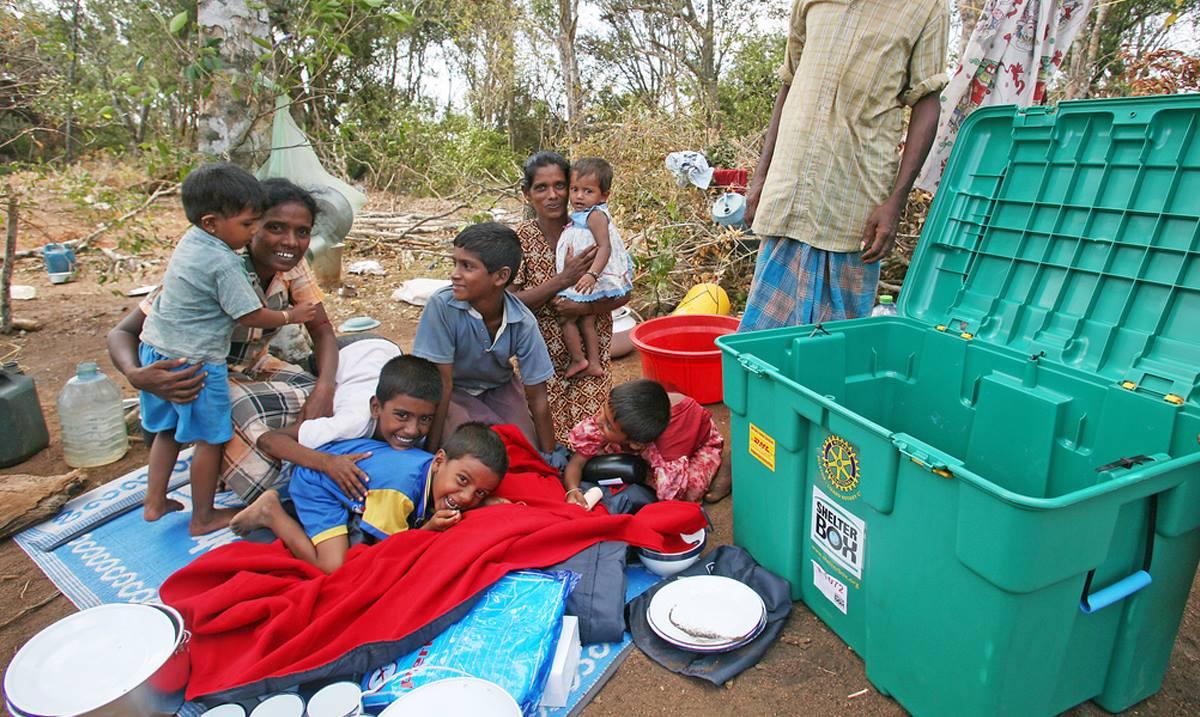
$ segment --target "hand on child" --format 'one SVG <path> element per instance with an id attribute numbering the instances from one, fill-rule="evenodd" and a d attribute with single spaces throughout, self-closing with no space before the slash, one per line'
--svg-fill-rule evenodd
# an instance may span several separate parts
<path id="1" fill-rule="evenodd" d="M 446 509 L 440 509 L 433 514 L 425 524 L 420 527 L 423 529 L 440 532 L 449 529 L 460 522 L 462 517 L 461 511 Z"/>
<path id="2" fill-rule="evenodd" d="M 320 304 L 316 302 L 301 302 L 288 309 L 290 319 L 290 323 L 297 324 L 307 323 L 315 318 L 317 310 Z"/>
<path id="3" fill-rule="evenodd" d="M 357 461 L 361 460 L 370 456 L 371 452 L 343 455 L 326 454 L 321 467 L 321 472 L 329 476 L 346 495 L 359 501 L 365 500 L 368 487 L 369 477 L 363 470 L 356 465 Z"/>
<path id="4" fill-rule="evenodd" d="M 586 274 L 578 280 L 575 286 L 576 291 L 582 294 L 590 294 L 594 290 L 596 283 L 596 278 L 592 273 Z"/>

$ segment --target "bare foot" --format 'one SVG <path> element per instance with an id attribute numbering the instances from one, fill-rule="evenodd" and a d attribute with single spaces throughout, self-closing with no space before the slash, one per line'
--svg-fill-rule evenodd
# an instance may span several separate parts
<path id="1" fill-rule="evenodd" d="M 596 377 L 604 375 L 604 372 L 597 361 L 596 363 L 589 362 L 586 370 L 582 371 L 579 375 Z"/>
<path id="2" fill-rule="evenodd" d="M 234 533 L 243 537 L 256 529 L 268 527 L 270 516 L 282 507 L 277 490 L 270 489 L 264 492 L 248 506 L 241 510 L 231 519 L 229 526 Z"/>
<path id="3" fill-rule="evenodd" d="M 710 483 L 709 488 L 703 497 L 704 503 L 716 503 L 721 501 L 731 493 L 732 486 L 731 484 L 732 480 L 730 468 L 728 461 L 725 461 Z"/>
<path id="4" fill-rule="evenodd" d="M 150 522 L 156 521 L 168 513 L 184 510 L 184 506 L 180 501 L 163 497 L 162 502 L 156 501 L 151 502 L 148 498 L 144 503 L 143 514 L 145 521 Z"/>
<path id="5" fill-rule="evenodd" d="M 577 361 L 573 361 L 568 367 L 564 375 L 564 378 L 572 378 L 575 376 L 588 370 L 590 365 L 586 358 L 582 358 Z"/>
<path id="6" fill-rule="evenodd" d="M 199 518 L 194 511 L 189 526 L 189 533 L 193 536 L 203 535 L 227 527 L 239 510 L 235 508 L 219 508 L 212 510 L 205 518 Z"/>

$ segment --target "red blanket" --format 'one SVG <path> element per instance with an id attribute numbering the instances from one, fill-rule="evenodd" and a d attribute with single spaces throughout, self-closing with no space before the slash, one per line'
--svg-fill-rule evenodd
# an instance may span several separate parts
<path id="1" fill-rule="evenodd" d="M 192 676 L 186 693 L 189 699 L 207 695 L 243 696 L 278 689 L 307 680 L 368 670 L 424 643 L 445 626 L 437 620 L 460 614 L 477 595 L 509 571 L 554 565 L 597 542 L 614 539 L 663 551 L 683 548 L 679 535 L 700 529 L 707 521 L 696 504 L 664 501 L 647 507 L 634 516 L 587 513 L 565 502 L 556 476 L 514 428 L 497 427 L 508 446 L 512 464 L 500 491 L 506 497 L 527 503 L 480 508 L 464 514 L 462 523 L 443 533 L 415 530 L 399 533 L 374 546 L 352 548 L 343 567 L 328 576 L 292 556 L 279 542 L 267 545 L 241 542 L 218 548 L 172 575 L 159 590 L 163 601 L 180 610 L 191 633 Z"/>

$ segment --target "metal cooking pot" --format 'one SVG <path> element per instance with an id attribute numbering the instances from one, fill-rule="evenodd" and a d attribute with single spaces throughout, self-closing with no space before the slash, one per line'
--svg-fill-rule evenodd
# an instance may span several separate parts
<path id="1" fill-rule="evenodd" d="M 131 685 L 117 697 L 102 704 L 63 714 L 45 714 L 29 710 L 14 701 L 8 678 L 13 675 L 12 664 L 5 678 L 6 705 L 10 713 L 19 717 L 150 717 L 174 714 L 183 703 L 185 690 L 190 674 L 189 632 L 185 629 L 182 617 L 174 608 L 160 604 L 147 604 L 136 607 L 161 611 L 170 619 L 174 630 L 174 643 L 171 651 L 151 675 L 135 685 Z M 73 620 L 79 621 L 81 615 L 112 606 L 100 606 L 65 618 L 47 628 L 44 633 Z M 63 675 L 61 681 L 65 689 L 71 689 L 71 675 Z M 14 659 L 14 664 L 22 658 L 20 650 Z M 47 665 L 45 669 L 54 669 L 54 665 Z"/>

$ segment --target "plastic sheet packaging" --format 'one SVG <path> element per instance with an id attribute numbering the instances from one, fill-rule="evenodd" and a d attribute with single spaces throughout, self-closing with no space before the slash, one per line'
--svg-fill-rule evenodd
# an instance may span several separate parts
<path id="1" fill-rule="evenodd" d="M 429 278 L 415 278 L 404 282 L 393 293 L 391 297 L 394 301 L 398 301 L 424 307 L 433 293 L 451 284 L 449 280 Z"/>
<path id="2" fill-rule="evenodd" d="M 510 693 L 526 715 L 536 714 L 561 629 L 566 598 L 578 580 L 578 574 L 566 571 L 518 571 L 505 576 L 491 587 L 468 614 L 421 648 L 368 673 L 362 681 L 364 709 L 376 714 L 403 694 L 427 683 L 452 677 L 473 676 L 494 682 Z"/>
<path id="3" fill-rule="evenodd" d="M 278 177 L 287 179 L 309 191 L 317 202 L 318 212 L 313 229 L 308 258 L 320 285 L 329 291 L 340 282 L 340 243 L 350 231 L 355 216 L 366 202 L 366 196 L 350 185 L 327 172 L 321 164 L 308 138 L 296 124 L 290 113 L 291 100 L 287 95 L 277 96 L 272 131 L 272 148 L 269 158 L 255 173 L 259 180 Z"/>
<path id="4" fill-rule="evenodd" d="M 681 151 L 669 154 L 665 161 L 666 168 L 673 173 L 679 186 L 683 186 L 689 182 L 702 189 L 707 189 L 712 181 L 714 170 L 710 167 L 706 158 L 702 153 L 694 151 Z"/>

